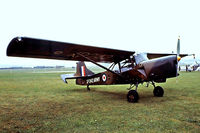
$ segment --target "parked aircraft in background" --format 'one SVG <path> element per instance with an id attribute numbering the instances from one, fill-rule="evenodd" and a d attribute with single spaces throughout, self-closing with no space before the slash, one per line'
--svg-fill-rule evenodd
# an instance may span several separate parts
<path id="1" fill-rule="evenodd" d="M 7 49 L 7 55 L 10 56 L 24 57 L 39 58 L 51 59 L 66 60 L 79 61 L 77 64 L 77 70 L 75 74 L 65 74 L 61 75 L 63 81 L 67 83 L 67 79 L 76 79 L 76 84 L 81 85 L 86 85 L 88 90 L 90 90 L 89 85 L 109 85 L 130 84 L 129 91 L 127 95 L 127 100 L 130 102 L 137 102 L 139 98 L 138 92 L 137 91 L 138 85 L 147 82 L 148 85 L 151 84 L 154 86 L 153 94 L 157 97 L 162 97 L 164 93 L 164 89 L 160 86 L 156 86 L 155 83 L 161 83 L 166 82 L 166 79 L 176 77 L 179 75 L 177 70 L 178 64 L 182 57 L 187 56 L 187 54 L 180 54 L 180 38 L 178 39 L 177 50 L 177 54 L 151 53 L 137 53 L 134 51 L 128 51 L 97 47 L 68 43 L 29 38 L 27 37 L 15 37 L 10 43 Z M 101 73 L 96 74 L 87 68 L 84 61 L 89 61 L 102 68 L 106 70 Z M 106 67 L 98 63 L 111 63 L 110 67 Z M 117 66 L 119 70 L 113 70 Z M 135 87 L 134 91 L 131 89 Z"/>
<path id="2" fill-rule="evenodd" d="M 196 60 L 195 63 L 192 64 L 188 66 L 188 71 L 200 71 L 200 65 Z"/>
<path id="3" fill-rule="evenodd" d="M 185 71 L 189 72 L 196 71 L 200 71 L 200 64 L 198 59 L 195 59 L 195 56 L 193 59 L 181 60 L 179 67 L 179 71 Z"/>

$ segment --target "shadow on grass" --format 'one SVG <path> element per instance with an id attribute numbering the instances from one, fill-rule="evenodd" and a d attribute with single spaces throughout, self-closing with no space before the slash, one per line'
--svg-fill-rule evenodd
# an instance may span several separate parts
<path id="1" fill-rule="evenodd" d="M 103 97 L 104 99 L 107 98 L 109 100 L 117 101 L 116 100 L 120 101 L 124 100 L 122 101 L 127 101 L 127 96 L 128 90 L 126 93 L 122 92 L 116 92 L 110 91 L 100 90 L 96 88 L 91 88 L 91 90 L 89 91 L 85 88 L 81 88 L 79 89 L 75 89 L 67 90 L 67 92 L 71 92 L 86 93 L 92 93 L 96 95 L 100 95 L 105 97 Z M 153 96 L 153 92 L 149 93 L 149 91 L 142 92 L 142 89 L 141 92 L 138 92 L 140 97 L 139 102 L 140 103 L 160 103 L 158 102 L 162 103 L 167 101 L 171 101 L 178 100 L 178 97 L 171 96 L 157 97 Z"/>
<path id="2" fill-rule="evenodd" d="M 67 90 L 65 91 L 70 92 L 85 93 L 92 93 L 96 95 L 100 95 L 105 97 L 102 98 L 107 98 L 115 100 L 122 100 L 126 99 L 126 94 L 125 94 L 122 92 L 115 92 L 100 90 L 95 89 L 97 88 L 91 88 L 91 90 L 89 91 L 86 89 L 83 88 L 79 89 L 75 89 Z"/>

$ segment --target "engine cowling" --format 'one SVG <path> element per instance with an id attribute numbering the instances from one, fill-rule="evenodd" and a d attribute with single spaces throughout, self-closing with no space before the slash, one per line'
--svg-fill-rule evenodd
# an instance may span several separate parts
<path id="1" fill-rule="evenodd" d="M 142 62 L 141 65 L 143 66 L 148 79 L 149 80 L 151 80 L 157 82 L 165 82 L 166 80 L 166 78 L 176 77 L 177 75 L 177 64 L 178 64 L 177 60 L 177 56 L 175 55 L 169 55 L 171 56 L 167 56 L 154 59 Z"/>

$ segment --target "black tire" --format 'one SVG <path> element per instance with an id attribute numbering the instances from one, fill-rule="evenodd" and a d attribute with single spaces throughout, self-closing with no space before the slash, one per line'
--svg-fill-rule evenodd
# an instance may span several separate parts
<path id="1" fill-rule="evenodd" d="M 132 90 L 130 90 L 127 95 L 127 99 L 129 103 L 130 102 L 133 103 L 138 102 L 139 98 L 139 96 L 137 92 L 138 91 Z"/>
<path id="2" fill-rule="evenodd" d="M 158 86 L 154 88 L 153 93 L 155 97 L 163 97 L 164 93 L 164 89 L 162 87 Z"/>

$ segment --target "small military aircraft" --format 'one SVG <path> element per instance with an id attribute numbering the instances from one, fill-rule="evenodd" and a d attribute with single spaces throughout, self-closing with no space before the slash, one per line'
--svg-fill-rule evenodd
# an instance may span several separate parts
<path id="1" fill-rule="evenodd" d="M 199 64 L 196 60 L 193 64 L 189 65 L 189 66 L 188 70 L 191 71 L 199 71 L 200 67 L 200 62 Z"/>
<path id="2" fill-rule="evenodd" d="M 159 83 L 166 82 L 167 78 L 177 77 L 179 75 L 177 70 L 178 66 L 178 63 L 182 57 L 187 56 L 187 54 L 180 54 L 180 38 L 178 38 L 177 49 L 177 54 L 151 53 L 137 53 L 134 51 L 128 51 L 106 48 L 82 45 L 78 44 L 68 43 L 53 41 L 23 37 L 17 37 L 12 39 L 8 46 L 7 51 L 7 55 L 11 56 L 37 58 L 53 59 L 78 61 L 76 70 L 77 69 L 75 74 L 64 74 L 60 76 L 66 84 L 68 79 L 76 79 L 76 84 L 81 85 L 86 85 L 88 90 L 90 90 L 89 85 L 109 85 L 130 84 L 129 91 L 127 95 L 127 100 L 133 103 L 138 101 L 139 97 L 137 90 L 139 84 L 146 82 L 148 87 L 151 83 L 154 87 L 153 94 L 157 97 L 162 97 L 164 93 L 164 88 L 155 85 L 155 82 Z M 106 70 L 100 73 L 96 74 L 87 68 L 84 61 L 91 62 L 96 65 Z M 99 63 L 111 63 L 110 67 L 105 67 Z M 117 66 L 119 70 L 113 70 Z"/>
<path id="3" fill-rule="evenodd" d="M 184 71 L 189 72 L 196 71 L 200 71 L 200 63 L 197 63 L 200 61 L 197 59 L 195 59 L 195 55 L 193 54 L 192 54 L 188 56 L 193 56 L 193 59 L 181 60 L 179 63 L 179 71 Z"/>

